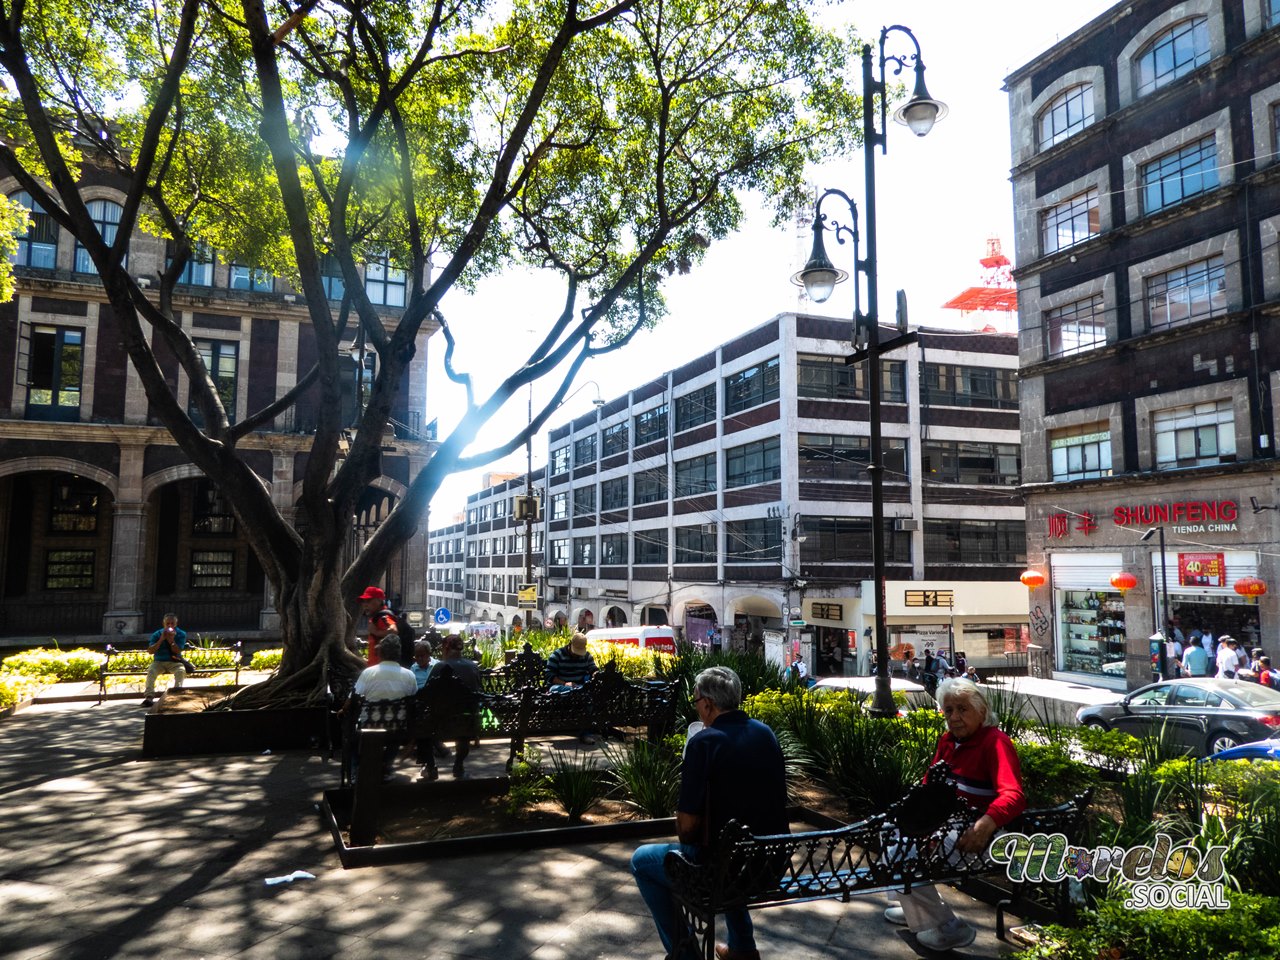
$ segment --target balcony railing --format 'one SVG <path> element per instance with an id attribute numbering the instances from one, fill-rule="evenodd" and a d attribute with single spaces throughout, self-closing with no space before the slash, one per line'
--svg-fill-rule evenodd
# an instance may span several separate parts
<path id="1" fill-rule="evenodd" d="M 163 600 L 154 600 L 143 603 L 144 629 L 159 628 L 165 613 L 172 612 L 178 615 L 180 626 L 188 632 L 206 633 L 218 630 L 258 630 L 263 602 L 260 596 L 211 599 L 170 598 Z"/>
<path id="2" fill-rule="evenodd" d="M 0 636 L 36 636 L 50 638 L 73 635 L 101 634 L 107 604 L 106 600 L 94 601 L 50 602 L 46 596 L 37 601 L 30 598 L 0 600 Z"/>

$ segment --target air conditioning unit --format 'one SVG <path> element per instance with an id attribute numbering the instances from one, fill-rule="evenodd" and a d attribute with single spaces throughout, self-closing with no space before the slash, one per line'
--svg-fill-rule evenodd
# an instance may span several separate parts
<path id="1" fill-rule="evenodd" d="M 912 518 L 898 518 L 894 520 L 894 530 L 898 532 L 914 532 L 920 530 L 920 522 Z"/>
<path id="2" fill-rule="evenodd" d="M 701 531 L 703 534 L 714 535 L 717 533 L 717 526 L 713 523 L 705 523 L 701 525 Z"/>

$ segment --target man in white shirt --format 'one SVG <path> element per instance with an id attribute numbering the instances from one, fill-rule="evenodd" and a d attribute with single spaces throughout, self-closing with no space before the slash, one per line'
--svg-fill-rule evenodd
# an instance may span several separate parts
<path id="1" fill-rule="evenodd" d="M 1239 662 L 1237 651 L 1239 646 L 1235 638 L 1224 635 L 1218 639 L 1216 661 L 1218 678 L 1234 679 L 1238 668 Z"/>
<path id="2" fill-rule="evenodd" d="M 414 673 L 399 665 L 400 643 L 399 636 L 393 633 L 379 639 L 375 650 L 380 661 L 362 671 L 354 687 L 354 695 L 362 697 L 367 703 L 373 703 L 398 700 L 415 695 L 418 688 Z M 403 743 L 407 731 L 394 732 L 389 728 L 383 759 L 383 780 L 393 777 L 395 757 Z M 360 721 L 365 722 L 364 710 Z M 351 705 L 349 700 L 344 710 Z"/>

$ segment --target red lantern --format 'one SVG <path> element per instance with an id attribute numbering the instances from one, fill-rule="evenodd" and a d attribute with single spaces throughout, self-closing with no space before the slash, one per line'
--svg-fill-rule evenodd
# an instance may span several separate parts
<path id="1" fill-rule="evenodd" d="M 1240 579 L 1235 582 L 1234 587 L 1235 592 L 1243 596 L 1255 598 L 1266 594 L 1267 590 L 1267 586 L 1266 582 L 1257 577 L 1249 576 Z"/>
<path id="2" fill-rule="evenodd" d="M 1033 590 L 1041 586 L 1045 583 L 1045 575 L 1039 571 L 1033 569 L 1029 569 L 1022 572 L 1020 576 L 1020 582 L 1030 590 Z"/>
<path id="3" fill-rule="evenodd" d="M 1118 571 L 1110 577 L 1110 584 L 1121 593 L 1122 597 L 1127 590 L 1131 589 L 1137 585 L 1137 579 L 1133 574 L 1126 571 Z"/>

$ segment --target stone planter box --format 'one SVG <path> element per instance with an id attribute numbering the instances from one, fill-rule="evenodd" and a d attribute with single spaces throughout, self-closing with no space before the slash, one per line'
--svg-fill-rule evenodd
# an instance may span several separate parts
<path id="1" fill-rule="evenodd" d="M 232 711 L 210 711 L 186 713 L 148 713 L 144 719 L 143 756 L 150 757 L 221 753 L 260 753 L 266 750 L 281 750 L 314 747 L 328 742 L 329 713 L 325 707 L 301 707 L 297 708 Z"/>

